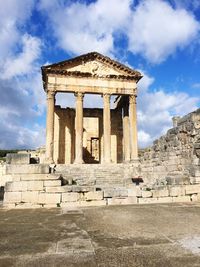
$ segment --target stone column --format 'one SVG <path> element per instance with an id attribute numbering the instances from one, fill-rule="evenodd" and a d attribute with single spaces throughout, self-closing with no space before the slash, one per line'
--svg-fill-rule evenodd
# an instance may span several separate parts
<path id="1" fill-rule="evenodd" d="M 78 164 L 82 164 L 83 162 L 83 97 L 84 97 L 83 93 L 79 93 L 79 92 L 75 94 L 76 98 L 76 106 L 75 125 L 75 159 L 74 163 Z"/>
<path id="2" fill-rule="evenodd" d="M 137 119 L 136 102 L 136 95 L 130 95 L 129 98 L 129 111 L 130 129 L 130 135 L 131 153 L 131 160 L 139 159 L 138 158 L 138 151 L 137 134 Z"/>
<path id="3" fill-rule="evenodd" d="M 110 95 L 108 94 L 104 94 L 103 97 L 104 104 L 103 115 L 103 125 L 104 149 L 103 148 L 104 154 L 104 158 L 103 162 L 106 163 L 110 163 L 111 161 L 111 123 L 110 106 Z"/>
<path id="4" fill-rule="evenodd" d="M 129 118 L 129 104 L 126 102 L 123 107 L 123 153 L 124 153 L 123 157 L 125 162 L 129 162 L 130 160 L 130 135 Z"/>
<path id="5" fill-rule="evenodd" d="M 47 91 L 47 110 L 46 129 L 46 161 L 51 164 L 54 163 L 53 157 L 54 149 L 54 118 L 55 100 L 55 92 L 51 91 Z"/>

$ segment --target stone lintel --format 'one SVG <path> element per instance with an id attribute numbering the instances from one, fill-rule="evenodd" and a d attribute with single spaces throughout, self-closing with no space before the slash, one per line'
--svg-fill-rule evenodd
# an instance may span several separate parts
<path id="1" fill-rule="evenodd" d="M 56 77 L 48 77 L 48 82 L 47 86 L 48 90 L 60 92 L 78 92 L 94 94 L 107 94 L 126 95 L 135 94 L 137 93 L 136 82 L 134 81 L 120 81 L 96 79 L 88 78 L 80 79 L 76 78 Z"/>

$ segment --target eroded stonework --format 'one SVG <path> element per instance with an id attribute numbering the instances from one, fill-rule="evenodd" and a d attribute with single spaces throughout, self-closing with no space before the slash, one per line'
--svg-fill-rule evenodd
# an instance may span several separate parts
<path id="1" fill-rule="evenodd" d="M 147 183 L 153 183 L 157 180 L 167 179 L 168 183 L 178 182 L 183 183 L 200 183 L 200 109 L 199 109 L 181 118 L 176 118 L 175 127 L 167 131 L 167 134 L 161 137 L 153 143 L 152 147 L 144 150 L 140 158 L 141 166 L 140 164 L 141 171 L 141 175 Z"/>

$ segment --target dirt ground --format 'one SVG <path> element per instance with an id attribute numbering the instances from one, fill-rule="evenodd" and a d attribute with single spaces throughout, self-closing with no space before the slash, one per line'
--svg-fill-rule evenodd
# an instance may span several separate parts
<path id="1" fill-rule="evenodd" d="M 200 267 L 200 204 L 155 204 L 153 205 L 140 205 L 118 206 L 99 207 L 72 209 L 45 209 L 5 210 L 0 205 L 0 266 L 35 267 L 45 266 L 90 267 L 161 267 Z"/>

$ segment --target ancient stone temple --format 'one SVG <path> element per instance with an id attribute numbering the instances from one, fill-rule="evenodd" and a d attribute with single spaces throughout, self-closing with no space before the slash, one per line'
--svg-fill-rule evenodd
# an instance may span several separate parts
<path id="1" fill-rule="evenodd" d="M 75 163 L 79 164 L 86 163 L 115 163 L 130 162 L 136 160 L 138 156 L 137 133 L 137 118 L 136 109 L 137 83 L 142 77 L 140 73 L 126 66 L 96 52 L 92 52 L 78 57 L 47 66 L 42 66 L 42 72 L 44 89 L 47 95 L 47 118 L 46 141 L 46 163 L 65 164 Z M 73 93 L 75 98 L 76 108 L 62 108 L 56 105 L 56 92 L 69 93 Z M 97 108 L 83 108 L 85 94 L 98 94 L 103 102 L 103 109 Z M 115 96 L 115 108 L 111 110 L 110 101 L 112 96 Z"/>

